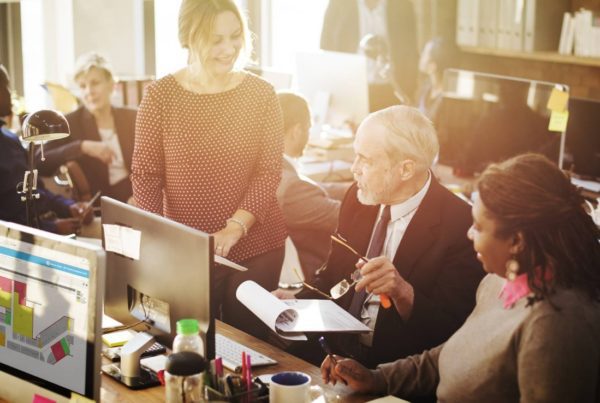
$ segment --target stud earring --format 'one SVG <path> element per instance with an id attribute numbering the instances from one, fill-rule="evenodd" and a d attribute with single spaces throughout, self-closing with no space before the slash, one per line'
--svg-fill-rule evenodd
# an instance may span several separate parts
<path id="1" fill-rule="evenodd" d="M 506 268 L 505 277 L 510 281 L 514 281 L 516 278 L 518 274 L 520 268 L 519 264 L 517 260 L 513 258 L 512 258 L 507 261 L 505 266 Z"/>

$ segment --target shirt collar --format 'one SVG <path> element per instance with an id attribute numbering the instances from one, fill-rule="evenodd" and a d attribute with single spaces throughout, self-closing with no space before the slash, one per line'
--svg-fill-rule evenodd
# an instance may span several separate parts
<path id="1" fill-rule="evenodd" d="M 391 206 L 391 217 L 390 222 L 393 222 L 402 218 L 408 215 L 417 209 L 425 196 L 430 186 L 431 182 L 431 174 L 432 173 L 428 172 L 428 178 L 425 184 L 416 194 L 412 196 L 408 199 L 400 203 Z"/>
<path id="2" fill-rule="evenodd" d="M 531 292 L 528 282 L 528 278 L 526 273 L 519 275 L 512 281 L 506 281 L 498 297 L 503 301 L 503 307 L 507 309 L 511 308 L 517 302 L 524 297 L 530 294 Z"/>

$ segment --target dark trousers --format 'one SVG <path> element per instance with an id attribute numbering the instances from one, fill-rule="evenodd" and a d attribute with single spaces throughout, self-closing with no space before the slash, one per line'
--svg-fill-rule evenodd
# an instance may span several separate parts
<path id="1" fill-rule="evenodd" d="M 236 296 L 237 287 L 246 280 L 253 280 L 268 291 L 277 289 L 280 272 L 284 258 L 285 248 L 281 247 L 254 257 L 239 263 L 249 269 L 244 272 L 237 271 L 227 267 L 216 265 L 215 270 L 212 304 L 215 311 L 216 317 L 236 328 L 261 339 L 266 340 L 269 330 L 267 326 L 242 304 L 238 300 Z"/>

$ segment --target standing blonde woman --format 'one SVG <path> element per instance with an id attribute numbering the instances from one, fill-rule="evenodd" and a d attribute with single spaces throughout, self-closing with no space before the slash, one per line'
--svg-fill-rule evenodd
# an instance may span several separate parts
<path id="1" fill-rule="evenodd" d="M 249 269 L 245 274 L 218 267 L 215 272 L 217 307 L 222 304 L 222 319 L 236 327 L 259 336 L 266 336 L 266 328 L 235 299 L 235 289 L 243 280 L 252 279 L 267 289 L 276 288 L 284 254 L 285 226 L 276 198 L 276 190 L 280 181 L 283 146 L 283 123 L 277 97 L 271 85 L 241 68 L 250 50 L 249 35 L 244 18 L 233 0 L 183 0 L 179 16 L 179 38 L 181 45 L 189 51 L 188 66 L 157 81 L 149 86 L 140 107 L 137 119 L 132 181 L 135 201 L 142 208 L 214 235 L 215 253 L 242 264 Z"/>

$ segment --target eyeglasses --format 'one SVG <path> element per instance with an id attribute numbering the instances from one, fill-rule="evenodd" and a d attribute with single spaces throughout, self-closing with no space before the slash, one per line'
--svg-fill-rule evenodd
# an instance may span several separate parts
<path id="1" fill-rule="evenodd" d="M 359 269 L 354 270 L 350 276 L 351 282 L 345 279 L 342 280 L 336 284 L 330 289 L 330 293 L 331 297 L 335 300 L 340 298 L 348 292 L 356 283 L 362 279 L 362 276 Z M 339 233 L 331 234 L 331 239 L 335 242 L 341 245 L 358 257 L 358 258 L 366 263 L 368 259 L 360 254 L 353 248 L 348 244 L 346 239 L 342 237 Z"/>
<path id="2" fill-rule="evenodd" d="M 356 269 L 351 275 L 350 277 L 352 281 L 351 283 L 344 279 L 335 285 L 330 289 L 330 293 L 333 299 L 335 300 L 340 298 L 348 292 L 356 283 L 362 279 L 360 269 Z M 355 255 L 361 260 L 366 263 L 370 260 L 360 254 L 353 248 L 349 245 L 347 240 L 338 233 L 331 235 L 331 239 L 344 247 Z M 388 296 L 384 294 L 379 294 L 381 305 L 386 309 L 391 306 L 391 302 Z"/>
<path id="3" fill-rule="evenodd" d="M 303 281 L 302 277 L 295 267 L 294 271 L 297 276 L 307 288 L 329 299 L 336 300 L 345 295 L 356 283 L 362 279 L 362 276 L 359 268 L 353 271 L 350 276 L 351 281 L 344 279 L 339 282 L 332 287 L 329 292 L 329 295 Z M 344 247 L 364 262 L 367 263 L 369 260 L 356 251 L 354 248 L 349 245 L 347 240 L 338 233 L 330 235 L 332 240 Z M 381 294 L 380 298 L 382 306 L 387 309 L 391 306 L 391 302 L 388 296 Z"/>

